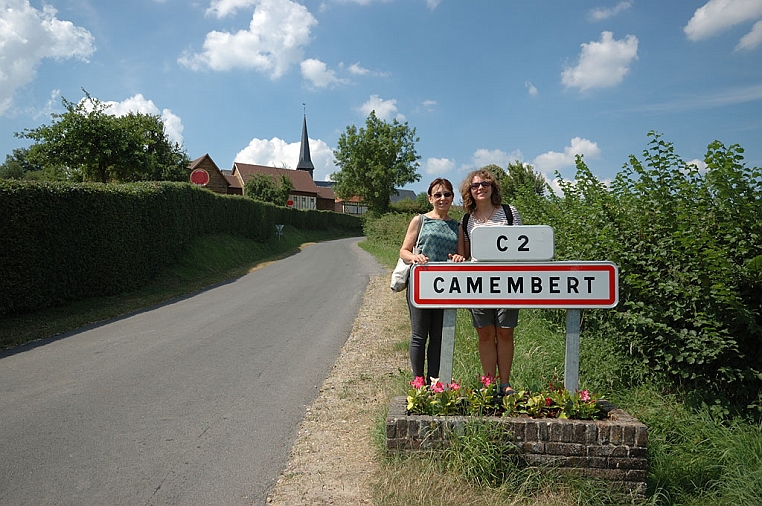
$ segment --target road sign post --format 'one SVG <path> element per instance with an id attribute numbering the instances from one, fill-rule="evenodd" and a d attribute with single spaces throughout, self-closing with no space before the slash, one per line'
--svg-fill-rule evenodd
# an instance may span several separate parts
<path id="1" fill-rule="evenodd" d="M 440 368 L 440 381 L 446 384 L 451 382 L 454 341 L 454 315 L 457 308 L 556 308 L 567 309 L 567 340 L 564 383 L 567 390 L 576 391 L 578 383 L 579 351 L 579 310 L 585 308 L 614 308 L 618 302 L 618 268 L 612 262 L 569 261 L 553 262 L 523 262 L 519 263 L 489 262 L 438 263 L 416 264 L 412 266 L 408 288 L 413 306 L 424 308 L 443 308 L 452 312 L 445 311 L 447 318 L 452 318 L 453 324 L 444 328 Z"/>

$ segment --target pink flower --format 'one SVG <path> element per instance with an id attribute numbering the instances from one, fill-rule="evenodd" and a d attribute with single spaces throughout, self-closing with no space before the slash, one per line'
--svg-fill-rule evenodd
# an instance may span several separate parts
<path id="1" fill-rule="evenodd" d="M 439 381 L 435 381 L 432 385 L 432 391 L 435 393 L 440 393 L 444 392 L 444 385 Z"/>
<path id="2" fill-rule="evenodd" d="M 425 386 L 425 381 L 424 377 L 420 376 L 418 376 L 410 383 L 414 388 L 419 389 Z"/>
<path id="3" fill-rule="evenodd" d="M 453 382 L 448 385 L 448 388 L 453 391 L 457 391 L 461 388 L 459 384 L 457 382 Z"/>
<path id="4" fill-rule="evenodd" d="M 591 400 L 590 394 L 588 390 L 584 390 L 580 392 L 580 400 L 584 402 L 587 402 Z"/>
<path id="5" fill-rule="evenodd" d="M 482 383 L 485 387 L 489 387 L 491 384 L 495 383 L 495 379 L 493 376 L 489 375 L 484 375 L 480 378 Z"/>

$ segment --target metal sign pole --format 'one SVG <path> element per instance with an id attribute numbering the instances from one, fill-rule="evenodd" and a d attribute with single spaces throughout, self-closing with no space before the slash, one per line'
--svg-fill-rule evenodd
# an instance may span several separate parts
<path id="1" fill-rule="evenodd" d="M 457 309 L 444 309 L 442 340 L 440 356 L 440 371 L 439 369 L 440 382 L 446 385 L 450 384 L 452 380 L 454 349 L 455 330 Z"/>
<path id="2" fill-rule="evenodd" d="M 566 317 L 566 344 L 565 357 L 564 386 L 567 391 L 574 392 L 578 390 L 579 359 L 580 347 L 580 322 L 581 318 L 579 309 L 568 309 Z"/>

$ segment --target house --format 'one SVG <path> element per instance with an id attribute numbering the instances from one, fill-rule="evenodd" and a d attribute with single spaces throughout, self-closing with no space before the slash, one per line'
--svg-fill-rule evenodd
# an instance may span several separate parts
<path id="1" fill-rule="evenodd" d="M 394 204 L 400 201 L 408 199 L 415 202 L 417 196 L 415 192 L 411 190 L 397 189 L 398 194 L 390 196 L 390 201 Z"/>
<path id="2" fill-rule="evenodd" d="M 291 180 L 293 189 L 288 199 L 292 207 L 299 209 L 335 210 L 335 196 L 331 186 L 317 186 L 313 180 L 314 166 L 311 160 L 305 115 L 303 125 L 299 159 L 296 170 L 235 162 L 231 171 L 221 171 L 208 154 L 202 156 L 192 161 L 189 166 L 191 173 L 190 178 L 192 182 L 218 193 L 244 195 L 245 182 L 255 174 L 260 173 L 270 175 L 278 182 L 283 175 Z"/>
<path id="3" fill-rule="evenodd" d="M 209 155 L 206 154 L 190 162 L 189 166 L 190 172 L 190 182 L 206 188 L 217 193 L 242 195 L 242 187 L 237 185 L 237 180 L 235 180 L 229 172 L 220 170 Z"/>
<path id="4" fill-rule="evenodd" d="M 303 122 L 299 158 L 296 169 L 288 169 L 238 162 L 234 162 L 232 170 L 220 170 L 208 153 L 192 161 L 189 166 L 191 182 L 215 192 L 225 194 L 244 195 L 245 183 L 256 173 L 271 175 L 278 183 L 282 175 L 288 177 L 294 187 L 289 197 L 290 205 L 297 209 L 305 209 L 328 210 L 348 214 L 361 215 L 367 212 L 367 206 L 357 195 L 347 200 L 337 199 L 333 190 L 335 183 L 328 181 L 314 181 L 314 164 L 312 163 L 305 115 Z M 398 190 L 398 194 L 391 197 L 392 203 L 409 198 L 414 201 L 417 195 L 409 190 Z"/>

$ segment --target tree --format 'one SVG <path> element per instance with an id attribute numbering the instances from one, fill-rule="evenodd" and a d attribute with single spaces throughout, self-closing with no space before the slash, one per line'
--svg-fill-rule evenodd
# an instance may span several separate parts
<path id="1" fill-rule="evenodd" d="M 492 173 L 500 186 L 502 196 L 505 201 L 512 202 L 521 191 L 530 191 L 538 196 L 542 197 L 549 193 L 549 187 L 544 177 L 541 173 L 534 171 L 532 166 L 516 160 L 515 162 L 510 162 L 505 170 L 493 163 L 482 168 Z"/>
<path id="2" fill-rule="evenodd" d="M 275 177 L 271 175 L 262 173 L 255 173 L 246 182 L 244 186 L 244 195 L 255 200 L 270 202 L 282 206 L 286 206 L 290 194 L 293 190 L 293 184 L 291 180 L 288 176 L 282 174 L 280 178 L 280 184 L 277 183 Z"/>
<path id="3" fill-rule="evenodd" d="M 25 179 L 30 178 L 34 174 L 41 171 L 42 167 L 31 162 L 28 158 L 28 148 L 18 148 L 13 150 L 12 155 L 6 155 L 6 161 L 0 167 L 0 179 Z"/>
<path id="4" fill-rule="evenodd" d="M 188 173 L 189 158 L 179 144 L 170 142 L 165 133 L 160 116 L 132 113 L 118 118 L 108 113 L 109 105 L 103 103 L 83 90 L 86 97 L 77 104 L 61 98 L 66 112 L 52 114 L 52 124 L 15 133 L 17 137 L 32 139 L 36 142 L 29 148 L 28 159 L 43 166 L 47 171 L 62 175 L 65 179 L 76 181 L 116 182 L 150 180 L 186 180 Z"/>
<path id="5" fill-rule="evenodd" d="M 369 210 L 381 213 L 388 212 L 391 197 L 397 187 L 420 180 L 420 176 L 417 172 L 419 156 L 415 149 L 415 143 L 419 141 L 415 136 L 415 128 L 410 128 L 407 122 L 401 123 L 394 119 L 391 124 L 377 118 L 373 110 L 367 118 L 365 128 L 357 129 L 354 125 L 347 127 L 340 137 L 334 155 L 340 170 L 330 175 L 331 179 L 337 183 L 335 191 L 339 198 L 348 199 L 358 195 L 368 206 Z"/>
<path id="6" fill-rule="evenodd" d="M 550 188 L 544 176 L 540 173 L 535 171 L 531 165 L 516 161 L 508 164 L 507 169 L 507 175 L 502 187 L 504 196 L 507 196 L 512 199 L 523 190 L 532 192 L 538 196 L 542 197 L 550 193 Z"/>

